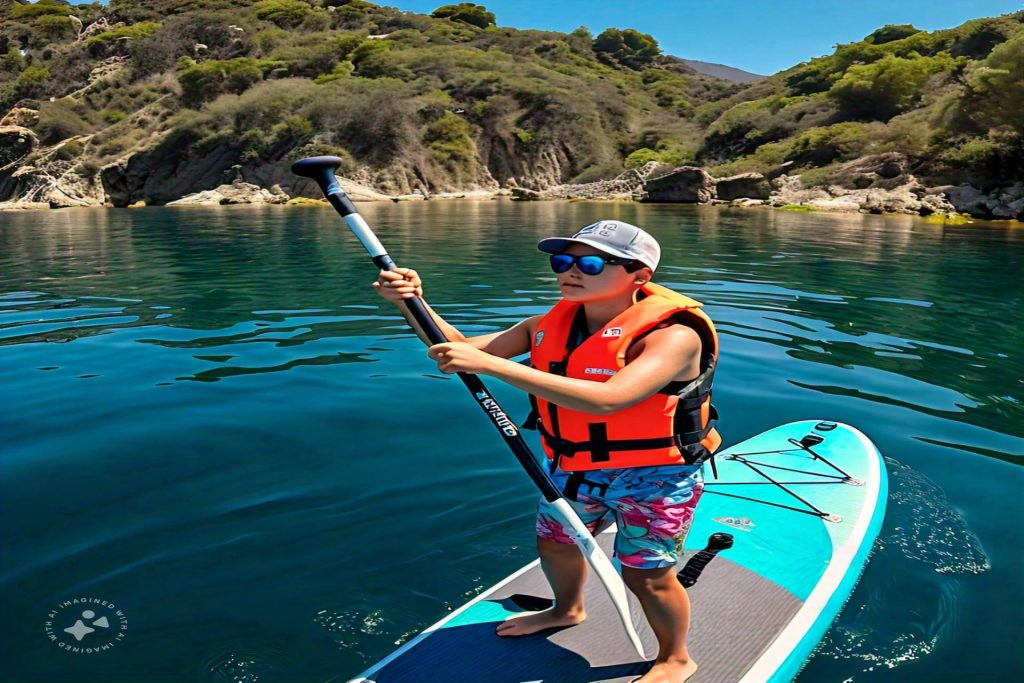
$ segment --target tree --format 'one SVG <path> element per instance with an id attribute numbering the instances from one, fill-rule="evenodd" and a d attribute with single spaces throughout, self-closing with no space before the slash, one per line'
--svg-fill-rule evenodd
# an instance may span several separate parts
<path id="1" fill-rule="evenodd" d="M 634 69 L 638 69 L 651 63 L 662 53 L 656 40 L 651 36 L 632 29 L 621 30 L 609 27 L 594 40 L 593 48 L 598 57 L 607 63 L 619 64 Z"/>
<path id="2" fill-rule="evenodd" d="M 496 23 L 496 16 L 482 5 L 470 3 L 460 3 L 453 5 L 446 5 L 438 8 L 430 15 L 436 18 L 444 18 L 469 24 L 481 28 L 485 28 Z"/>
<path id="3" fill-rule="evenodd" d="M 972 70 L 968 77 L 968 90 L 965 105 L 970 111 L 970 116 L 982 127 L 993 128 L 1006 125 L 1020 134 L 1024 134 L 1024 117 L 1021 113 L 1024 109 L 1024 33 L 1020 33 L 1010 40 L 996 47 L 982 65 Z"/>
<path id="4" fill-rule="evenodd" d="M 886 120 L 907 109 L 920 98 L 925 79 L 930 75 L 939 71 L 952 70 L 954 62 L 945 52 L 936 57 L 921 57 L 906 59 L 890 55 L 870 64 L 851 66 L 829 91 L 829 95 L 839 104 L 841 112 L 846 118 Z"/>
<path id="5" fill-rule="evenodd" d="M 888 24 L 876 30 L 866 37 L 865 36 L 864 42 L 880 45 L 886 43 L 902 39 L 921 32 L 921 29 L 918 29 L 911 24 L 906 24 L 898 25 Z"/>
<path id="6" fill-rule="evenodd" d="M 310 5 L 299 0 L 262 0 L 254 5 L 258 18 L 272 22 L 283 28 L 295 28 L 313 11 Z"/>

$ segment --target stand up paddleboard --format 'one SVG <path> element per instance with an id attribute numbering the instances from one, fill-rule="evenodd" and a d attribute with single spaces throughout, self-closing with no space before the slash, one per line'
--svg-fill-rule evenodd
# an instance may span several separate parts
<path id="1" fill-rule="evenodd" d="M 855 428 L 832 422 L 805 421 L 779 426 L 720 452 L 716 457 L 717 478 L 705 467 L 705 489 L 678 568 L 693 604 L 688 648 L 699 668 L 690 683 L 776 683 L 793 680 L 849 597 L 866 563 L 884 516 L 888 482 L 882 458 L 870 440 Z M 604 591 L 591 580 L 584 591 L 588 620 L 571 628 L 553 629 L 529 636 L 502 638 L 495 634 L 496 625 L 512 614 L 549 607 L 553 595 L 536 560 L 430 627 L 349 683 L 525 683 L 627 683 L 648 670 L 651 663 L 638 660 Z M 647 653 L 655 653 L 658 647 L 637 600 L 630 594 L 630 608 Z M 612 555 L 613 527 L 596 536 L 607 554 Z"/>

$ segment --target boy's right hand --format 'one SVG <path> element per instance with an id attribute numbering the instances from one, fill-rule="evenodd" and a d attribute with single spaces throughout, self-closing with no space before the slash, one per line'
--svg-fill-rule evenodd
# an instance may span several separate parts
<path id="1" fill-rule="evenodd" d="M 378 294 L 386 300 L 396 304 L 405 299 L 423 295 L 422 283 L 416 271 L 406 268 L 399 268 L 393 271 L 380 271 L 377 279 L 372 285 Z"/>

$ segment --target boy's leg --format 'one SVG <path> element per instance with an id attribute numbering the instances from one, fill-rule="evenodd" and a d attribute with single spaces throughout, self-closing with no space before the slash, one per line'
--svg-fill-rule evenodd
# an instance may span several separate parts
<path id="1" fill-rule="evenodd" d="M 538 537 L 537 542 L 542 568 L 555 595 L 554 607 L 538 612 L 527 612 L 515 615 L 507 619 L 498 626 L 496 632 L 501 636 L 516 636 L 527 635 L 547 628 L 576 625 L 586 618 L 583 602 L 583 588 L 587 573 L 586 562 L 576 545 L 555 542 Z"/>
<path id="2" fill-rule="evenodd" d="M 638 683 L 682 683 L 697 670 L 697 666 L 689 656 L 686 646 L 686 636 L 689 628 L 690 606 L 688 595 L 677 579 L 674 566 L 650 569 L 638 569 L 622 566 L 623 580 L 640 601 L 646 617 L 658 641 L 659 649 L 653 668 L 640 679 Z"/>
<path id="3" fill-rule="evenodd" d="M 502 622 L 495 631 L 501 636 L 518 636 L 527 635 L 548 628 L 574 625 L 583 621 L 586 616 L 583 603 L 583 588 L 587 574 L 586 561 L 563 525 L 559 515 L 542 497 L 538 503 L 538 513 L 536 523 L 537 542 L 542 568 L 555 596 L 555 603 L 552 608 L 538 612 L 527 612 L 515 615 Z M 609 517 L 609 508 L 600 502 L 581 495 L 578 500 L 569 502 L 593 534 Z M 567 475 L 559 469 L 552 474 L 555 485 L 562 489 Z"/>
<path id="4" fill-rule="evenodd" d="M 703 491 L 703 482 L 698 472 L 678 467 L 643 467 L 623 472 L 608 493 L 607 500 L 614 509 L 619 532 L 616 537 L 616 554 L 622 565 L 623 580 L 639 600 L 659 644 L 659 650 L 653 666 L 637 683 L 681 683 L 693 675 L 698 667 L 689 656 L 686 640 L 690 619 L 690 603 L 687 593 L 676 577 L 676 565 L 692 522 L 694 510 Z"/>

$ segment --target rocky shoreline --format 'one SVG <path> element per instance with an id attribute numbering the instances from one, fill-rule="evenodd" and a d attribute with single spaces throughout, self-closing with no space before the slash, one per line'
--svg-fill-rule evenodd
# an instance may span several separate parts
<path id="1" fill-rule="evenodd" d="M 840 166 L 833 175 L 842 181 L 806 185 L 800 174 L 780 172 L 771 178 L 756 172 L 716 178 L 699 166 L 666 167 L 654 162 L 626 171 L 612 179 L 582 184 L 551 184 L 545 187 L 526 187 L 509 177 L 502 187 L 431 193 L 422 187 L 412 194 L 388 194 L 348 178 L 338 179 L 353 201 L 406 201 L 466 198 L 480 200 L 508 197 L 523 201 L 550 200 L 608 200 L 786 208 L 795 210 L 931 216 L 946 221 L 964 222 L 970 219 L 1024 221 L 1024 181 L 986 192 L 971 186 L 928 186 L 909 172 L 906 155 L 891 152 L 857 159 Z M 0 132 L 8 164 L 0 170 L 12 170 L 0 193 L 14 199 L 0 202 L 0 210 L 31 210 L 85 206 L 146 206 L 145 202 L 134 199 L 124 185 L 138 184 L 136 176 L 146 170 L 116 164 L 89 172 L 63 148 L 81 142 L 71 137 L 26 161 L 30 150 L 39 146 L 34 132 L 7 119 Z M 304 205 L 324 203 L 313 183 L 300 181 L 288 186 L 289 193 L 280 185 L 294 180 L 279 161 L 267 166 L 258 183 L 247 182 L 240 166 L 234 166 L 234 181 L 167 201 L 159 199 L 154 204 L 170 206 L 197 206 L 253 204 Z"/>

